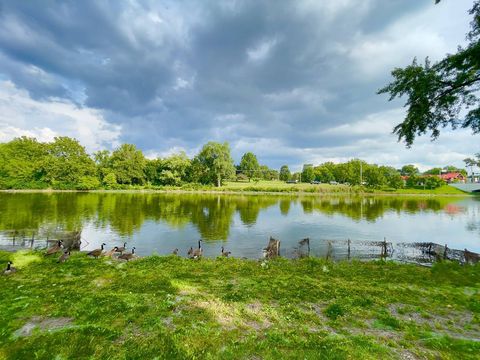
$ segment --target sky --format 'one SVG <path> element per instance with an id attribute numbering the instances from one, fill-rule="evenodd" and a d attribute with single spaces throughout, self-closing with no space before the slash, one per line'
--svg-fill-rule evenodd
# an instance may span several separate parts
<path id="1" fill-rule="evenodd" d="M 134 143 L 150 158 L 167 156 L 182 150 L 193 157 L 207 141 L 229 142 L 234 160 L 238 163 L 245 152 L 254 151 L 261 163 L 277 169 L 284 164 L 297 171 L 305 163 L 340 162 L 354 158 L 397 167 L 412 163 L 423 169 L 451 164 L 464 168 L 463 159 L 480 151 L 479 137 L 468 130 L 442 130 L 439 140 L 432 142 L 428 135 L 417 139 L 410 149 L 398 141 L 391 129 L 405 117 L 404 100 L 388 102 L 388 95 L 377 95 L 376 91 L 391 81 L 391 69 L 411 64 L 412 58 L 438 60 L 464 43 L 470 20 L 468 12 L 474 0 L 445 0 L 435 6 L 433 0 L 386 0 L 204 1 L 89 1 L 0 1 L 0 141 L 8 141 L 19 136 L 33 136 L 42 141 L 50 141 L 56 136 L 74 136 L 91 152 L 101 149 L 113 149 L 122 143 Z"/>

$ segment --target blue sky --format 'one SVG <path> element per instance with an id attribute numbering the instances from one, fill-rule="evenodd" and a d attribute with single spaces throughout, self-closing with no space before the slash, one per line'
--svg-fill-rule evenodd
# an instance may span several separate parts
<path id="1" fill-rule="evenodd" d="M 111 149 L 123 142 L 134 143 L 150 157 L 163 156 L 182 150 L 193 156 L 208 140 L 229 142 L 236 162 L 246 150 L 255 152 L 262 163 L 278 169 L 284 163 L 298 170 L 303 163 L 318 163 L 326 161 L 343 161 L 356 157 L 372 162 L 397 166 L 411 162 L 423 168 L 448 164 L 463 166 L 462 159 L 479 151 L 479 137 L 466 130 L 444 131 L 436 142 L 431 142 L 428 136 L 418 139 L 409 150 L 391 134 L 392 127 L 403 119 L 404 113 L 401 101 L 387 102 L 387 96 L 376 95 L 376 90 L 388 83 L 392 68 L 409 64 L 414 57 L 438 60 L 464 43 L 469 21 L 468 11 L 473 0 L 446 0 L 437 5 L 431 0 L 380 0 L 224 1 L 0 1 L 0 141 L 7 141 L 16 136 L 26 135 L 47 141 L 58 135 L 74 136 L 91 152 L 102 148 Z"/>

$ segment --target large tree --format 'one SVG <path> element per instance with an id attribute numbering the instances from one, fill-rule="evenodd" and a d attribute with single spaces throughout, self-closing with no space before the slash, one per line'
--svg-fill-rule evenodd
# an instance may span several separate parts
<path id="1" fill-rule="evenodd" d="M 55 187 L 65 187 L 69 188 L 75 186 L 85 183 L 95 183 L 96 170 L 95 163 L 86 152 L 85 148 L 75 139 L 67 137 L 55 137 L 53 142 L 47 144 L 47 154 L 43 165 L 46 179 L 48 183 Z"/>
<path id="2" fill-rule="evenodd" d="M 248 178 L 250 182 L 252 177 L 259 177 L 258 171 L 260 170 L 260 166 L 257 159 L 256 155 L 251 152 L 246 152 L 242 157 L 239 168 Z"/>
<path id="3" fill-rule="evenodd" d="M 192 163 L 192 169 L 194 178 L 200 182 L 205 184 L 212 183 L 219 187 L 220 187 L 223 181 L 234 176 L 235 170 L 233 160 L 231 157 L 229 144 L 227 143 L 208 142 L 203 147 Z"/>
<path id="4" fill-rule="evenodd" d="M 144 172 L 146 164 L 145 158 L 141 150 L 137 149 L 135 145 L 131 144 L 123 144 L 113 152 L 110 159 L 111 167 L 118 183 L 124 184 L 143 185 L 145 178 L 145 174 Z"/>
<path id="5" fill-rule="evenodd" d="M 453 129 L 459 128 L 471 128 L 474 133 L 480 133 L 480 101 L 478 94 L 480 83 L 480 0 L 476 0 L 470 12 L 473 17 L 471 24 L 471 31 L 467 34 L 468 44 L 464 47 L 459 47 L 456 53 L 447 55 L 443 60 L 433 63 L 427 58 L 423 64 L 419 64 L 415 58 L 412 64 L 404 68 L 397 68 L 392 71 L 393 81 L 377 93 L 388 93 L 391 100 L 400 97 L 406 96 L 407 115 L 404 121 L 394 127 L 393 131 L 398 137 L 399 141 L 403 140 L 407 146 L 411 146 L 417 136 L 430 132 L 434 140 L 440 135 L 440 129 L 450 125 Z M 463 113 L 467 114 L 461 119 Z"/>
<path id="6" fill-rule="evenodd" d="M 291 176 L 291 173 L 289 169 L 288 165 L 284 165 L 280 168 L 279 179 L 283 181 L 287 181 L 290 180 Z"/>

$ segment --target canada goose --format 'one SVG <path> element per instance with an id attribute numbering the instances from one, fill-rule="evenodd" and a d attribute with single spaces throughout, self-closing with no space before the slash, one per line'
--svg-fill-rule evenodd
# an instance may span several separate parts
<path id="1" fill-rule="evenodd" d="M 56 253 L 62 249 L 63 247 L 63 240 L 58 240 L 56 244 L 49 248 L 44 255 L 45 256 L 51 255 Z"/>
<path id="2" fill-rule="evenodd" d="M 190 247 L 190 248 L 187 253 L 187 255 L 190 259 L 191 258 L 193 257 L 193 247 Z"/>
<path id="3" fill-rule="evenodd" d="M 221 247 L 221 252 L 222 256 L 227 257 L 232 253 L 229 251 L 225 251 L 224 246 Z"/>
<path id="4" fill-rule="evenodd" d="M 200 239 L 198 242 L 198 248 L 193 250 L 192 256 L 194 257 L 192 258 L 199 258 L 201 257 L 203 253 L 203 248 L 202 250 L 201 244 L 202 240 Z"/>
<path id="5" fill-rule="evenodd" d="M 116 252 L 118 252 L 123 253 L 126 249 L 126 244 L 128 243 L 124 242 L 124 245 L 121 247 L 115 247 L 117 248 Z"/>
<path id="6" fill-rule="evenodd" d="M 101 248 L 93 250 L 88 253 L 87 252 L 87 256 L 92 256 L 96 258 L 97 258 L 101 255 L 104 249 L 105 243 L 102 243 Z"/>
<path id="7" fill-rule="evenodd" d="M 116 252 L 118 252 L 118 247 L 114 247 L 114 248 L 108 251 L 104 254 L 105 257 L 109 257 L 114 256 L 112 255 Z"/>
<path id="8" fill-rule="evenodd" d="M 8 261 L 7 266 L 5 270 L 3 272 L 4 275 L 8 275 L 16 272 L 17 270 L 16 268 L 12 266 L 14 264 L 10 261 Z"/>
<path id="9" fill-rule="evenodd" d="M 62 263 L 65 262 L 69 259 L 70 255 L 70 251 L 68 250 L 69 251 L 65 251 L 58 260 L 58 263 Z"/>
<path id="10" fill-rule="evenodd" d="M 175 248 L 172 253 L 173 255 L 177 256 L 178 254 L 179 249 L 177 248 Z"/>
<path id="11" fill-rule="evenodd" d="M 118 257 L 118 259 L 120 259 L 128 261 L 132 259 L 136 256 L 135 253 L 135 247 L 133 247 L 132 250 L 132 252 L 130 253 L 123 254 Z"/>

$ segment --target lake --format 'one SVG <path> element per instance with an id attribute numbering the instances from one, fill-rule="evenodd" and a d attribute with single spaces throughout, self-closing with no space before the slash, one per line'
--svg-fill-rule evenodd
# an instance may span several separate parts
<path id="1" fill-rule="evenodd" d="M 352 250 L 360 254 L 378 250 L 367 249 L 372 241 L 379 242 L 385 240 L 395 246 L 402 243 L 431 242 L 446 244 L 451 248 L 480 252 L 480 197 L 338 196 L 246 195 L 136 193 L 0 193 L 0 248 L 11 248 L 15 237 L 15 247 L 45 248 L 47 239 L 53 239 L 66 231 L 80 231 L 81 250 L 97 249 L 103 241 L 110 248 L 127 242 L 127 247 L 135 246 L 139 255 L 170 254 L 177 247 L 180 255 L 185 255 L 190 246 L 196 247 L 197 241 L 202 237 L 205 255 L 211 257 L 218 256 L 222 245 L 236 257 L 259 258 L 271 235 L 281 241 L 282 256 L 293 257 L 304 249 L 297 243 L 307 236 L 310 240 L 310 255 L 321 256 L 330 253 L 333 257 L 341 258 L 347 254 L 347 239 L 351 239 Z"/>

